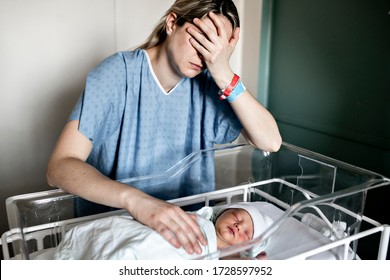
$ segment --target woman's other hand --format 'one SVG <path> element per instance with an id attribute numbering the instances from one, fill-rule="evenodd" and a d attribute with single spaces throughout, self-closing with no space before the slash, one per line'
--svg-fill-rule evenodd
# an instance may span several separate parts
<path id="1" fill-rule="evenodd" d="M 207 245 L 206 240 L 196 221 L 196 217 L 190 215 L 183 211 L 180 207 L 161 200 L 156 199 L 147 195 L 143 195 L 135 203 L 131 203 L 128 210 L 133 217 L 140 222 L 152 228 L 162 235 L 170 244 L 177 248 L 183 247 L 188 254 L 202 254 L 201 243 L 203 246 Z"/>

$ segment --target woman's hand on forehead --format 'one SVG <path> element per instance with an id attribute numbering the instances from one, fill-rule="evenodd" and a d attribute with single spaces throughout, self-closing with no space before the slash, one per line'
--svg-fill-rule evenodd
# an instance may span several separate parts
<path id="1" fill-rule="evenodd" d="M 209 14 L 201 19 L 196 18 L 193 20 L 194 26 L 192 25 L 187 28 L 187 32 L 191 35 L 190 42 L 204 60 L 210 73 L 220 88 L 223 88 L 231 79 L 233 75 L 229 62 L 231 56 L 238 41 L 239 35 L 239 27 L 232 31 L 232 26 L 230 22 L 226 17 L 210 12 Z"/>
<path id="2" fill-rule="evenodd" d="M 209 14 L 200 19 L 207 27 L 219 36 L 223 36 L 224 37 L 229 41 L 233 34 L 233 28 L 230 22 L 226 17 L 222 15 L 218 15 L 212 12 L 209 13 Z M 224 21 L 222 19 L 223 17 Z"/>
<path id="3" fill-rule="evenodd" d="M 200 19 L 196 19 L 195 21 L 198 21 L 198 25 L 203 26 L 203 29 L 208 30 L 209 30 L 209 34 L 211 32 L 218 34 L 219 34 L 218 31 L 217 27 L 209 16 L 210 15 L 207 15 Z M 191 26 L 198 32 L 203 35 L 207 36 L 207 32 L 203 32 L 201 28 L 196 25 L 195 23 L 191 23 Z M 219 17 L 217 15 L 217 20 L 221 21 L 220 20 Z M 223 23 L 222 24 L 223 26 Z"/>

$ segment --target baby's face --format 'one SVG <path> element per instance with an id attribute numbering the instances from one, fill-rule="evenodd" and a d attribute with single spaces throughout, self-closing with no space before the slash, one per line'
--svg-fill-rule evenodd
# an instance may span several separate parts
<path id="1" fill-rule="evenodd" d="M 253 231 L 254 233 L 253 223 L 251 217 L 247 211 L 243 209 L 228 209 L 219 216 L 215 224 L 216 234 L 217 234 L 218 246 L 219 249 L 229 246 L 247 241 L 253 239 Z"/>

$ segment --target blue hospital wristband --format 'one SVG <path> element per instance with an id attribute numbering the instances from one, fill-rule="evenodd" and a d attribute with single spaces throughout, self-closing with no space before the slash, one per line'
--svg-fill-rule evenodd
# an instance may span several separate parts
<path id="1" fill-rule="evenodd" d="M 237 84 L 232 91 L 228 97 L 226 98 L 229 103 L 234 102 L 244 91 L 245 93 L 246 88 L 245 87 L 241 81 L 240 79 Z"/>

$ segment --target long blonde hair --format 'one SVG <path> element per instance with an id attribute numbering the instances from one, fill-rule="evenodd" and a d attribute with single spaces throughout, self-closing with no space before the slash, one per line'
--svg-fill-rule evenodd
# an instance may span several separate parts
<path id="1" fill-rule="evenodd" d="M 228 18 L 234 29 L 240 26 L 239 16 L 235 5 L 232 0 L 176 0 L 172 6 L 167 10 L 165 14 L 144 43 L 137 48 L 146 49 L 159 45 L 164 42 L 167 36 L 166 31 L 166 18 L 171 13 L 175 13 L 177 17 L 176 23 L 180 26 L 182 26 L 187 22 L 191 22 L 195 18 L 201 18 L 208 14 L 211 11 L 217 14 L 221 14 Z"/>

